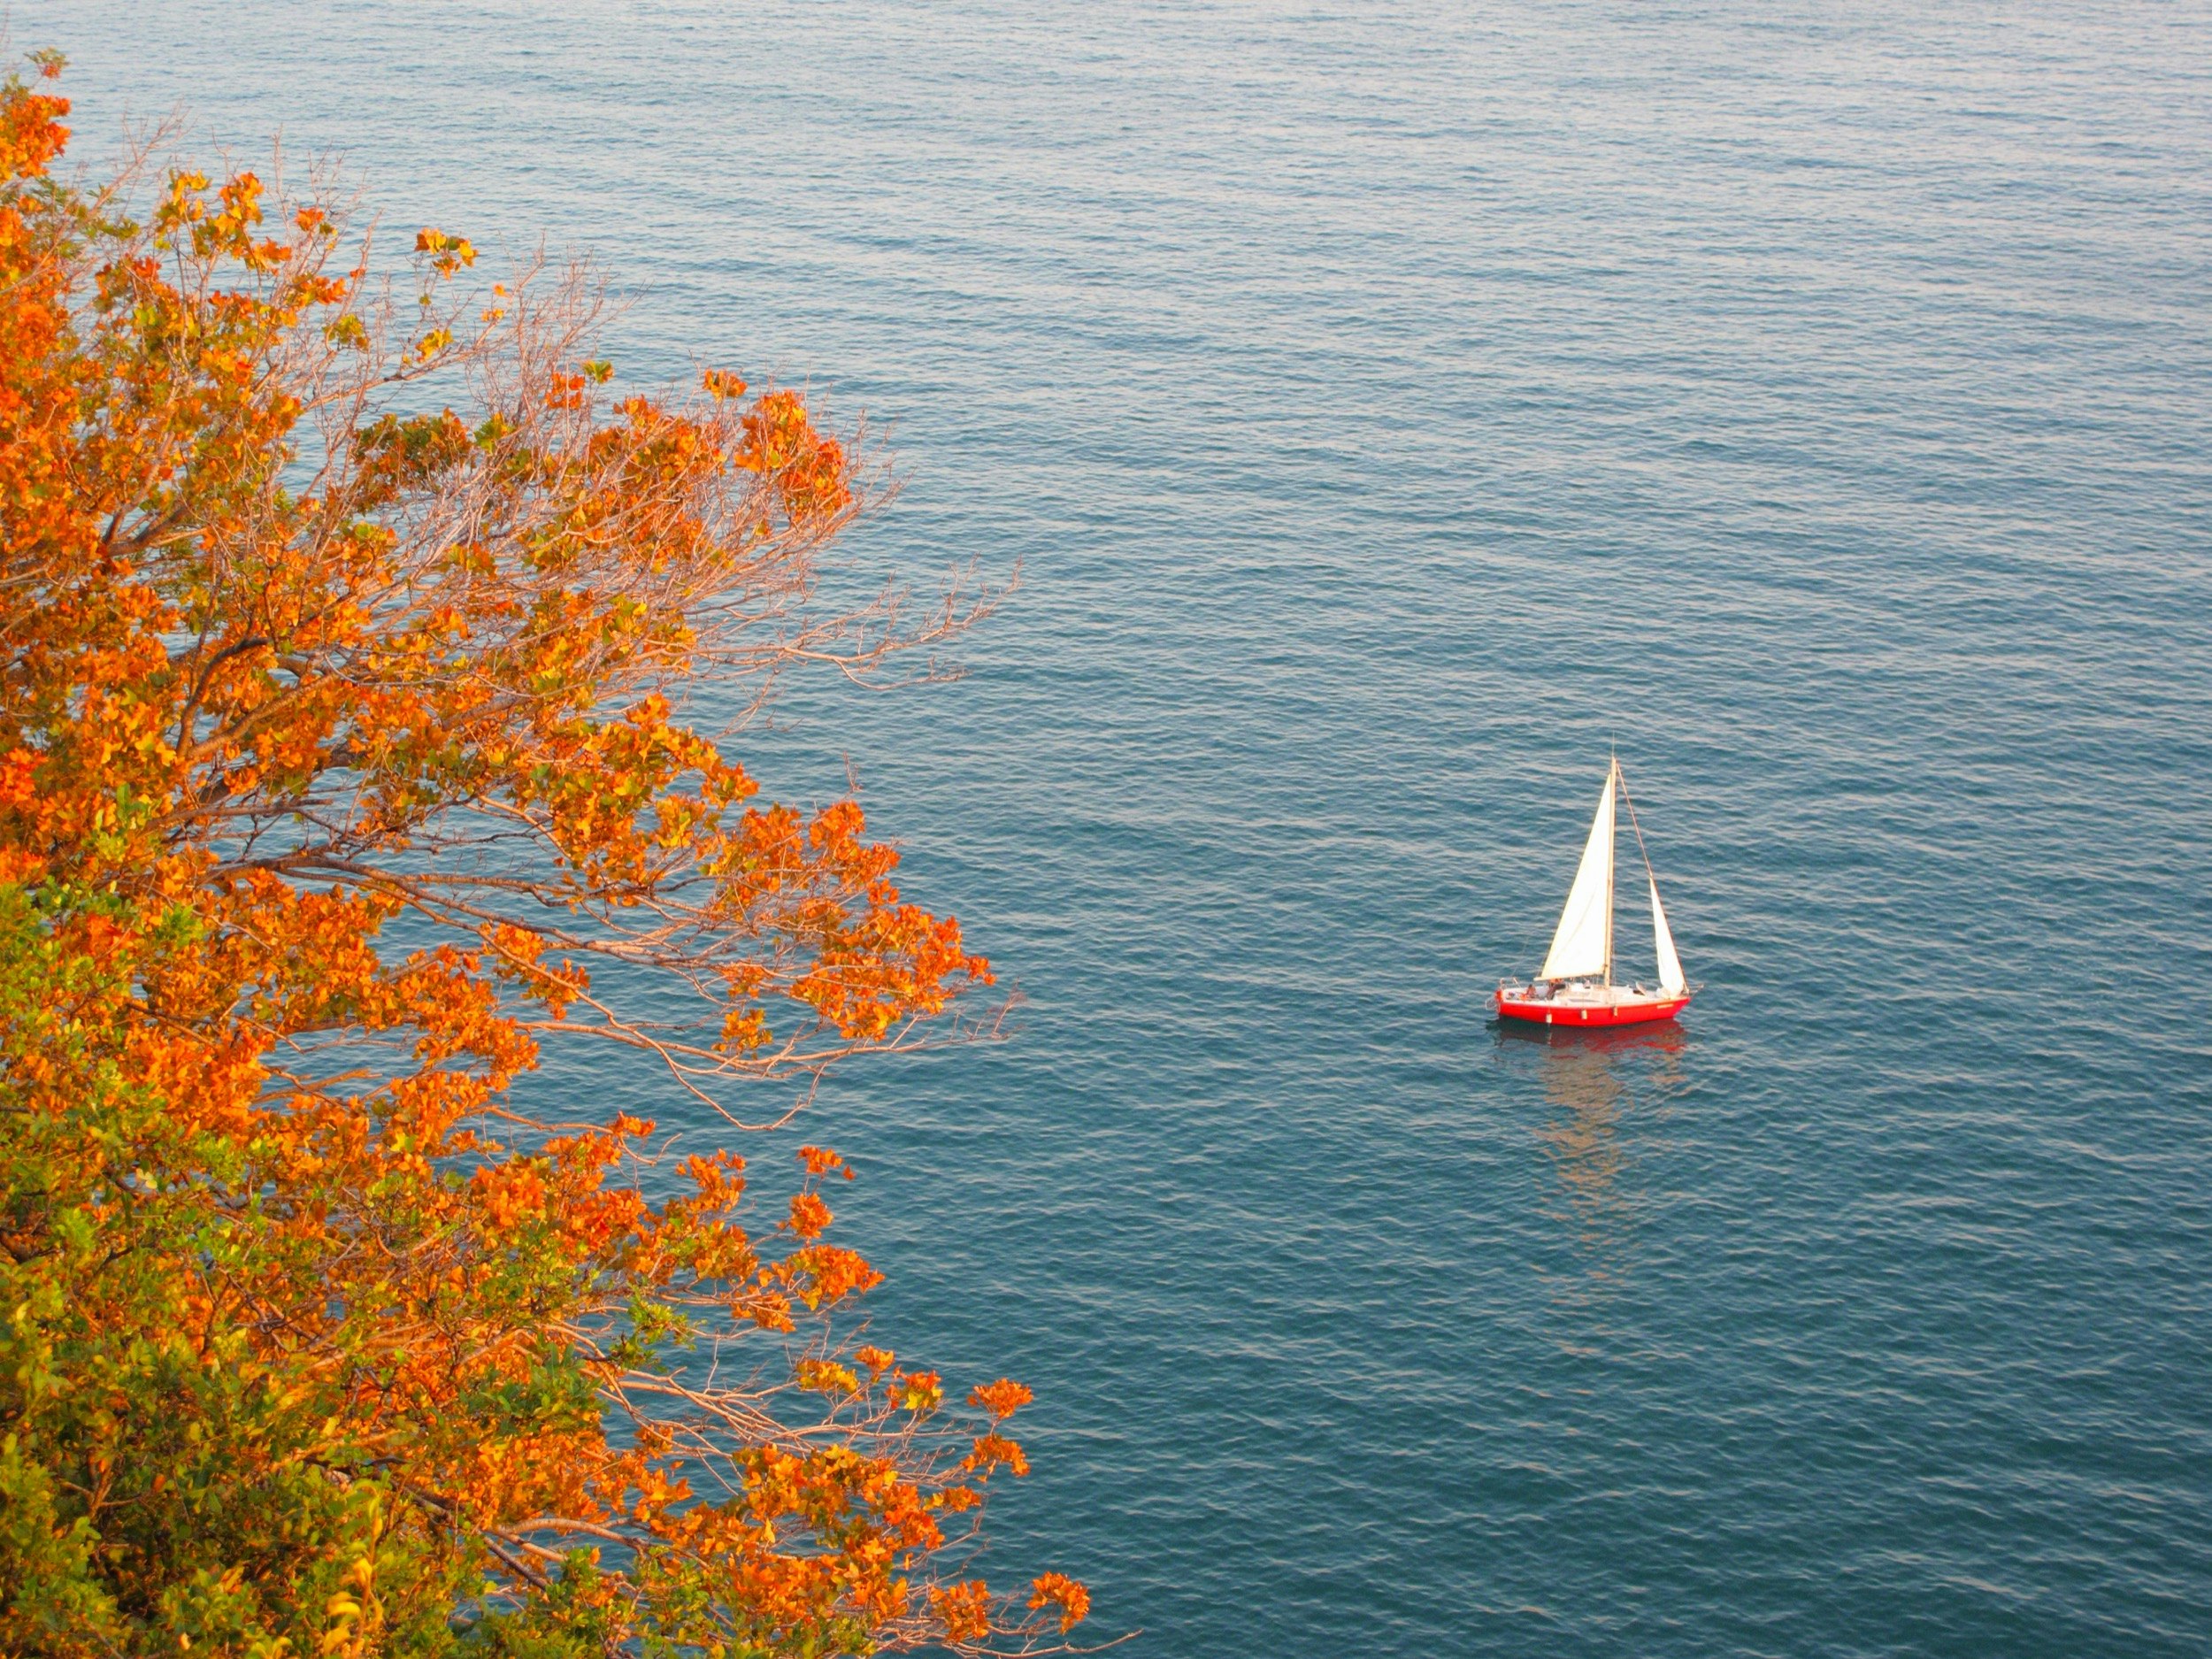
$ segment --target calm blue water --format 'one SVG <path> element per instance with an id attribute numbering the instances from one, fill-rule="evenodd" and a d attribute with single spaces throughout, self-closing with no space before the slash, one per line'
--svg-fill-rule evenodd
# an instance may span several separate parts
<path id="1" fill-rule="evenodd" d="M 970 680 L 874 701 L 801 687 L 752 753 L 787 796 L 835 791 L 849 757 L 922 899 L 958 913 L 1027 998 L 1013 1042 L 852 1071 L 805 1125 L 860 1163 L 849 1225 L 894 1274 L 877 1333 L 954 1372 L 1027 1378 L 1036 1474 L 1000 1507 L 995 1571 L 1078 1571 L 1136 1655 L 2201 1653 L 2212 1648 L 2212 16 L 2204 6 L 1084 4 L 130 4 L 16 0 L 15 41 L 65 48 L 88 147 L 182 103 L 202 148 L 342 154 L 389 225 L 595 249 L 632 300 L 612 355 L 647 382 L 702 358 L 795 378 L 890 426 L 907 488 L 853 549 L 925 580 L 970 557 L 1024 586 L 965 650 Z M 1677 1035 L 1544 1045 L 1490 1029 L 1486 988 L 1541 947 L 1572 868 L 1610 741 L 1618 744 L 1700 999 Z M 569 1085 L 680 1112 L 649 1081 L 611 1070 Z"/>

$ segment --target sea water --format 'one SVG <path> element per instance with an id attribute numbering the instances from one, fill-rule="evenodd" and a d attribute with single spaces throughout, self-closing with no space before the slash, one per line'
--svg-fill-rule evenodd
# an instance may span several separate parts
<path id="1" fill-rule="evenodd" d="M 437 223 L 488 250 L 590 249 L 628 302 L 608 339 L 624 385 L 720 365 L 795 381 L 889 435 L 904 492 L 851 540 L 856 566 L 932 585 L 965 560 L 1021 586 L 959 649 L 966 680 L 875 696 L 803 681 L 742 752 L 777 795 L 828 799 L 852 770 L 918 900 L 956 913 L 1022 998 L 1007 1041 L 849 1069 L 795 1132 L 853 1156 L 838 1226 L 889 1271 L 874 1334 L 951 1379 L 1024 1378 L 1033 1473 L 994 1507 L 994 1576 L 1070 1570 L 1138 1655 L 2198 1654 L 2212 1649 L 2212 18 L 2202 4 L 16 4 L 14 44 L 67 51 L 81 155 L 112 154 L 125 120 L 185 110 L 196 154 L 341 157 L 390 235 Z M 1612 750 L 1620 755 L 1698 999 L 1677 1030 L 1548 1043 L 1492 1027 L 1489 989 L 1540 958 Z M 538 1084 L 717 1137 L 649 1072 L 605 1059 Z M 1640 882 L 1623 879 L 1624 970 L 1650 972 Z"/>

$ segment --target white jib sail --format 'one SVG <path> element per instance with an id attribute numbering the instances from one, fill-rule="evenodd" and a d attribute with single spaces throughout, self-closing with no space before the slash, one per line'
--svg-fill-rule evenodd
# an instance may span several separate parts
<path id="1" fill-rule="evenodd" d="M 1649 883 L 1655 948 L 1661 990 L 1670 995 L 1678 995 L 1686 988 L 1686 984 L 1654 879 Z"/>
<path id="2" fill-rule="evenodd" d="M 1540 974 L 1545 979 L 1565 979 L 1604 972 L 1609 955 L 1610 904 L 1614 879 L 1615 803 L 1614 779 L 1610 769 L 1580 864 Z"/>

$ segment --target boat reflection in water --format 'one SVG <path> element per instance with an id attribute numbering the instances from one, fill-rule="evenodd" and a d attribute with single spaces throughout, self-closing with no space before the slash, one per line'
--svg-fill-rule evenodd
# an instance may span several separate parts
<path id="1" fill-rule="evenodd" d="M 1640 1206 L 1637 1185 L 1625 1179 L 1639 1158 L 1661 1146 L 1657 1133 L 1668 1103 L 1686 1080 L 1680 1061 L 1690 1042 L 1687 1033 L 1673 1022 L 1622 1028 L 1580 1030 L 1539 1026 L 1505 1018 L 1493 1024 L 1500 1062 L 1523 1077 L 1532 1068 L 1548 1110 L 1534 1137 L 1548 1154 L 1566 1203 L 1560 1217 L 1571 1223 L 1591 1279 L 1604 1281 L 1622 1273 Z"/>

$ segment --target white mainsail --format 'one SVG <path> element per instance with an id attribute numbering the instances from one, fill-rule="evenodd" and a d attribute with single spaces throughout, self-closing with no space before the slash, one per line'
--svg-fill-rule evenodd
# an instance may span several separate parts
<path id="1" fill-rule="evenodd" d="M 1686 983 L 1661 902 L 1655 878 L 1649 883 L 1655 948 L 1661 990 L 1670 995 L 1678 995 L 1686 988 Z"/>
<path id="2" fill-rule="evenodd" d="M 1615 773 L 1609 766 L 1605 786 L 1580 864 L 1541 972 L 1544 979 L 1568 979 L 1607 972 L 1610 959 L 1611 901 L 1614 883 Z"/>

